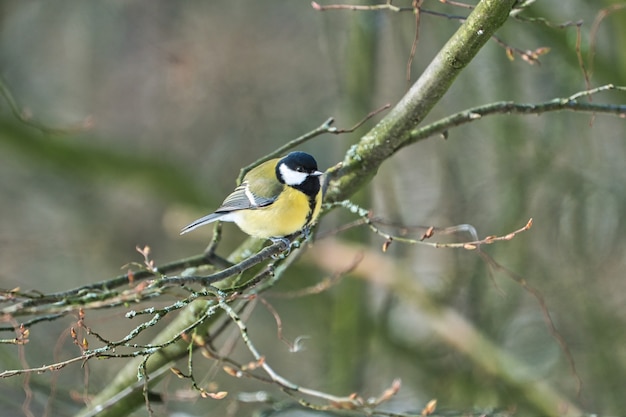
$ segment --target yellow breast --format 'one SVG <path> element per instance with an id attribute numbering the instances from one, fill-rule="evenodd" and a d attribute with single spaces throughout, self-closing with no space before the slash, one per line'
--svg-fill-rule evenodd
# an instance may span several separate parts
<path id="1" fill-rule="evenodd" d="M 310 226 L 317 220 L 321 207 L 321 193 L 319 193 L 315 200 L 315 204 L 312 212 L 309 204 L 309 199 L 307 195 L 297 190 L 290 187 L 286 187 L 277 200 L 272 204 L 266 207 L 253 210 L 243 210 L 236 213 L 235 223 L 246 233 L 252 236 L 260 238 L 281 237 L 291 235 L 300 231 L 306 226 Z"/>

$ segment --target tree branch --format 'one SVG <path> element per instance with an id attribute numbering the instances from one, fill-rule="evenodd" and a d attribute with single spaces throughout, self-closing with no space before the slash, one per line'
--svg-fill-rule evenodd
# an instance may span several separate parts
<path id="1" fill-rule="evenodd" d="M 471 108 L 446 117 L 428 125 L 410 132 L 410 138 L 401 144 L 402 147 L 412 144 L 418 141 L 432 136 L 436 134 L 445 134 L 448 129 L 468 123 L 489 115 L 500 114 L 539 114 L 548 112 L 565 110 L 582 112 L 615 114 L 622 118 L 626 117 L 626 104 L 617 105 L 605 104 L 599 104 L 591 102 L 581 102 L 577 100 L 584 96 L 590 96 L 602 91 L 613 90 L 626 91 L 626 87 L 610 84 L 590 90 L 585 90 L 568 97 L 555 99 L 541 103 L 518 103 L 507 101 L 497 102 Z"/>
<path id="2" fill-rule="evenodd" d="M 440 51 L 406 94 L 384 119 L 383 119 L 355 145 L 347 152 L 341 167 L 329 173 L 330 181 L 326 196 L 326 202 L 332 203 L 346 199 L 367 184 L 377 172 L 379 166 L 388 158 L 412 140 L 411 133 L 443 96 L 463 69 L 467 66 L 482 47 L 506 20 L 516 0 L 483 0 L 476 7 L 457 31 Z"/>

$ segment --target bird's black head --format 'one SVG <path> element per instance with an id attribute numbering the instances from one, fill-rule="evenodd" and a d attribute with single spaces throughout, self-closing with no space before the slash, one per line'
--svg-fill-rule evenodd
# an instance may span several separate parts
<path id="1" fill-rule="evenodd" d="M 311 155 L 304 152 L 291 152 L 279 161 L 276 167 L 276 175 L 279 181 L 287 185 L 298 189 L 310 195 L 314 195 L 319 191 L 320 185 L 320 177 L 323 173 L 318 170 L 316 161 Z"/>
<path id="2" fill-rule="evenodd" d="M 280 160 L 279 165 L 284 163 L 288 168 L 297 172 L 301 172 L 309 174 L 317 171 L 317 163 L 313 156 L 309 154 L 304 152 L 296 151 L 297 152 L 292 152 Z"/>

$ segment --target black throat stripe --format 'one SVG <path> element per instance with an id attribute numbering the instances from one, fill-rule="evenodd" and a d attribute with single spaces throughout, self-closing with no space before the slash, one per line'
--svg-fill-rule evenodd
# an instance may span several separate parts
<path id="1" fill-rule="evenodd" d="M 321 186 L 319 177 L 315 176 L 309 176 L 303 183 L 293 187 L 303 192 L 308 198 L 309 211 L 307 215 L 305 225 L 308 226 L 313 219 L 313 215 L 315 211 L 316 205 L 316 196 L 319 194 Z"/>
<path id="2" fill-rule="evenodd" d="M 310 196 L 310 195 L 306 197 L 308 197 L 309 211 L 306 218 L 306 222 L 305 225 L 308 226 L 311 222 L 315 211 L 316 203 L 316 197 L 314 196 Z"/>

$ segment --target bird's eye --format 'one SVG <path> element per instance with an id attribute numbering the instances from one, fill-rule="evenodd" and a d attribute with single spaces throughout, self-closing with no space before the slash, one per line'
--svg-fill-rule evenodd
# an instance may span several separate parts
<path id="1" fill-rule="evenodd" d="M 296 168 L 296 171 L 299 172 L 303 172 L 304 170 L 304 168 L 300 166 Z"/>

